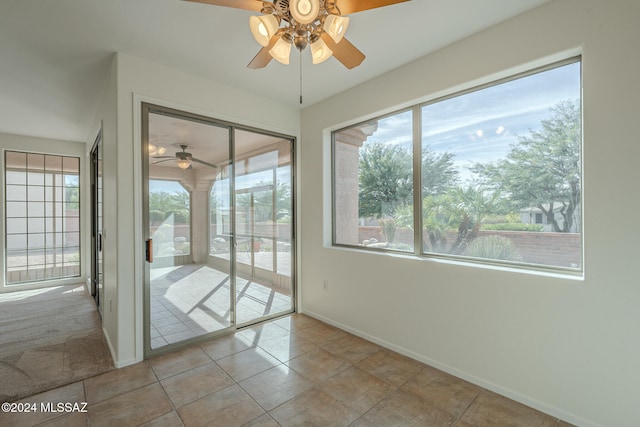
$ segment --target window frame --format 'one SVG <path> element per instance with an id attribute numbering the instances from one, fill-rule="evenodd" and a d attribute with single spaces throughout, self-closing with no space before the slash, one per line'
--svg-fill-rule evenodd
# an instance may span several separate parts
<path id="1" fill-rule="evenodd" d="M 3 241 L 5 253 L 3 259 L 4 265 L 3 274 L 5 288 L 23 286 L 40 282 L 48 282 L 68 280 L 74 280 L 83 274 L 83 246 L 82 195 L 83 188 L 82 181 L 82 159 L 79 155 L 51 153 L 7 148 L 2 151 L 3 185 L 4 195 L 3 199 L 4 207 L 3 224 L 5 232 Z M 24 190 L 25 194 L 25 209 L 24 217 L 10 217 L 8 208 L 9 196 L 7 189 L 9 185 L 15 186 L 20 184 L 11 184 L 7 179 L 9 173 L 17 170 L 13 167 L 8 167 L 7 156 L 11 153 L 25 155 L 25 168 L 18 171 L 25 174 Z M 8 240 L 10 235 L 24 235 L 27 243 L 25 249 L 27 256 L 26 264 L 22 266 L 26 272 L 27 279 L 10 281 Z M 52 264 L 48 263 L 46 253 L 44 264 L 29 264 L 29 247 L 30 235 L 38 235 L 42 234 L 44 245 L 40 250 L 45 251 L 52 250 L 54 259 Z M 34 201 L 42 204 L 42 217 L 30 217 L 28 207 L 29 199 L 30 187 L 42 188 L 42 200 Z M 42 171 L 36 169 L 34 173 L 43 173 L 43 184 L 30 184 L 29 177 L 35 170 L 29 168 L 29 155 L 43 157 L 44 165 Z M 67 215 L 53 216 L 49 214 L 47 205 L 54 203 L 64 206 L 72 202 L 76 207 L 76 215 Z M 71 234 L 77 238 L 77 245 L 62 244 L 51 247 L 47 246 L 47 235 L 56 234 L 65 241 Z M 55 261 L 58 253 L 63 254 L 66 248 L 77 248 L 78 262 L 68 263 L 63 260 L 59 263 Z M 9 233 L 8 224 L 10 219 L 25 219 L 26 233 Z M 29 219 L 41 219 L 45 230 L 35 233 L 29 233 Z M 47 169 L 47 158 L 60 158 L 60 171 Z M 65 158 L 77 164 L 77 173 L 68 174 L 65 168 Z M 66 200 L 66 189 L 77 189 L 77 201 L 73 202 Z M 46 202 L 47 193 L 55 194 L 59 192 L 62 196 L 62 202 Z M 36 273 L 34 278 L 30 278 L 29 265 L 41 265 L 42 274 Z M 77 218 L 77 230 L 67 231 L 67 218 Z M 58 224 L 62 224 L 62 231 L 54 232 L 47 231 L 47 224 Z M 66 175 L 75 176 L 77 180 L 77 186 L 67 185 Z M 60 176 L 60 185 L 52 180 L 48 183 L 47 174 Z M 55 275 L 48 275 L 48 268 L 61 268 L 61 274 Z M 63 273 L 67 267 L 73 267 L 75 271 L 72 275 Z"/>
<path id="2" fill-rule="evenodd" d="M 374 253 L 388 253 L 416 257 L 423 259 L 440 260 L 473 266 L 506 269 L 527 272 L 537 272 L 583 277 L 585 269 L 584 244 L 585 240 L 584 225 L 584 131 L 582 86 L 583 82 L 583 59 L 581 54 L 532 68 L 481 84 L 457 91 L 387 113 L 370 117 L 340 128 L 331 129 L 330 151 L 331 169 L 331 247 L 350 249 Z M 579 147 L 580 185 L 580 221 L 578 229 L 580 240 L 578 251 L 580 255 L 580 264 L 578 268 L 492 259 L 426 251 L 424 247 L 422 192 L 422 111 L 423 107 L 503 84 L 565 66 L 579 63 L 580 95 L 579 101 L 580 113 L 580 143 Z M 413 146 L 412 154 L 413 160 L 413 206 L 414 236 L 413 252 L 384 248 L 372 248 L 360 245 L 338 243 L 336 223 L 337 219 L 336 212 L 336 134 L 346 130 L 402 113 L 412 109 L 413 132 L 412 136 Z"/>

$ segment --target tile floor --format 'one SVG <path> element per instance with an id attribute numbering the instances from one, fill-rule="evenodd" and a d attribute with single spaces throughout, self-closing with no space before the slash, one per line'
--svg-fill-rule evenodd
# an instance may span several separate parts
<path id="1" fill-rule="evenodd" d="M 295 314 L 203 343 L 157 357 L 132 366 L 110 372 L 27 398 L 20 402 L 88 402 L 87 413 L 68 413 L 0 414 L 0 425 L 15 426 L 136 426 L 341 426 L 545 426 L 560 427 L 568 424 L 338 329 L 303 315 Z"/>
<path id="2" fill-rule="evenodd" d="M 230 327 L 230 290 L 229 275 L 204 265 L 188 265 L 151 269 L 151 345 L 153 349 Z M 286 312 L 292 310 L 292 301 L 291 296 L 267 286 L 244 279 L 238 278 L 236 282 L 236 322 L 240 324 L 273 314 Z"/>

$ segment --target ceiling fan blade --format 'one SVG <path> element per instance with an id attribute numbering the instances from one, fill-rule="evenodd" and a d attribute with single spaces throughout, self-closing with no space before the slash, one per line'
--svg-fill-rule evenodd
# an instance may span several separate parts
<path id="1" fill-rule="evenodd" d="M 171 157 L 173 158 L 168 158 L 164 160 L 161 160 L 157 161 L 151 163 L 154 165 L 160 163 L 161 163 L 174 160 L 175 158 Z"/>
<path id="2" fill-rule="evenodd" d="M 342 15 L 346 15 L 358 12 L 367 10 L 391 5 L 408 1 L 410 0 L 336 0 L 335 3 L 337 7 Z"/>
<path id="3" fill-rule="evenodd" d="M 346 67 L 350 69 L 354 68 L 362 63 L 366 56 L 345 38 L 340 41 L 340 43 L 336 43 L 330 35 L 324 32 L 320 35 L 322 39 L 333 52 L 333 56 Z"/>
<path id="4" fill-rule="evenodd" d="M 263 68 L 267 66 L 273 58 L 269 52 L 281 37 L 282 33 L 273 36 L 269 42 L 269 44 L 261 49 L 247 66 L 248 68 L 255 69 Z"/>
<path id="5" fill-rule="evenodd" d="M 198 163 L 208 166 L 212 168 L 217 169 L 218 167 L 217 165 L 210 163 L 194 158 L 192 158 L 192 161 Z"/>
<path id="6" fill-rule="evenodd" d="M 174 159 L 177 157 L 173 156 L 155 156 L 151 158 L 155 159 Z"/>
<path id="7" fill-rule="evenodd" d="M 263 2 L 260 0 L 184 0 L 193 2 L 234 8 L 254 11 L 259 12 L 263 9 Z"/>

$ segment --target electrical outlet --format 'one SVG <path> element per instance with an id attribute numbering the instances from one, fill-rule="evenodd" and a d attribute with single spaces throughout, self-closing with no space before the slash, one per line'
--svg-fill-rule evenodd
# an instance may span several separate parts
<path id="1" fill-rule="evenodd" d="M 324 280 L 323 283 L 323 289 L 326 291 L 328 291 L 328 287 L 329 285 L 328 280 Z"/>

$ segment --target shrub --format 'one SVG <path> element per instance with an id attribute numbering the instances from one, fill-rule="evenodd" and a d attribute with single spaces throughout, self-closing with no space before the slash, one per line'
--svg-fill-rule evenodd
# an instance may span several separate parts
<path id="1" fill-rule="evenodd" d="M 522 261 L 523 259 L 518 250 L 510 239 L 502 236 L 492 235 L 475 238 L 466 248 L 463 253 L 464 255 L 472 257 L 497 260 L 514 261 Z"/>
<path id="2" fill-rule="evenodd" d="M 482 224 L 482 230 L 507 231 L 518 231 L 539 232 L 543 232 L 543 226 L 540 224 L 513 223 L 512 223 L 497 223 L 493 224 Z"/>

